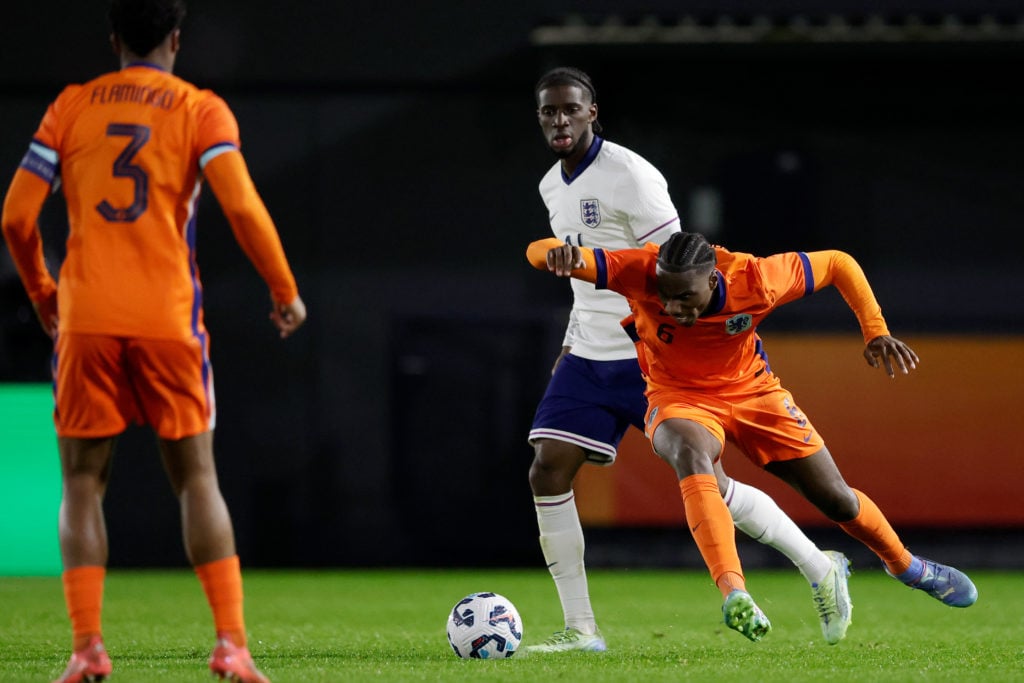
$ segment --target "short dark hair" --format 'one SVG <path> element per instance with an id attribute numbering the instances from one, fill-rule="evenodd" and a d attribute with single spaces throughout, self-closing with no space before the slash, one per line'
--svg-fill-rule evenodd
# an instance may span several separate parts
<path id="1" fill-rule="evenodd" d="M 717 260 L 715 250 L 702 235 L 695 233 L 678 232 L 673 234 L 660 248 L 657 263 L 658 267 L 667 272 L 680 273 L 695 269 L 709 269 L 714 266 Z"/>
<path id="2" fill-rule="evenodd" d="M 539 98 L 540 92 L 548 88 L 567 85 L 579 87 L 589 95 L 591 104 L 596 104 L 597 100 L 596 91 L 588 74 L 577 68 L 567 66 L 563 66 L 549 70 L 539 79 L 535 87 L 535 98 Z M 600 133 L 603 129 L 596 119 L 592 124 L 592 128 L 595 133 Z"/>
<path id="3" fill-rule="evenodd" d="M 139 56 L 144 56 L 149 54 L 166 39 L 173 30 L 180 27 L 186 13 L 185 0 L 112 0 L 108 16 L 112 31 L 131 52 Z"/>

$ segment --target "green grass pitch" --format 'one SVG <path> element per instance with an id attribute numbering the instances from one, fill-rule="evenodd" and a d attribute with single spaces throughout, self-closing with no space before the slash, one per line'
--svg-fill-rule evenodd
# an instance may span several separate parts
<path id="1" fill-rule="evenodd" d="M 903 587 L 879 570 L 855 571 L 850 584 L 854 602 L 853 623 L 845 640 L 833 647 L 823 641 L 806 582 L 794 571 L 751 571 L 747 586 L 773 622 L 773 630 L 761 643 L 752 643 L 721 624 L 719 595 L 705 572 L 652 570 L 591 570 L 590 591 L 610 651 L 598 654 L 516 656 L 506 660 L 460 660 L 450 651 L 445 638 L 445 618 L 456 601 L 470 592 L 488 590 L 502 593 L 516 604 L 524 623 L 524 644 L 536 643 L 561 626 L 561 615 L 553 585 L 543 567 L 536 570 L 452 570 L 246 571 L 246 615 L 254 658 L 275 683 L 294 681 L 585 681 L 589 683 L 639 681 L 950 681 L 1024 681 L 1024 576 L 1016 572 L 972 571 L 980 593 L 979 603 L 968 609 L 947 608 L 924 594 Z M 205 661 L 212 643 L 212 623 L 197 580 L 189 571 L 111 571 L 105 588 L 104 635 L 114 664 L 114 682 L 210 681 Z M 49 681 L 60 673 L 69 654 L 69 630 L 59 578 L 0 578 L 0 682 Z"/>

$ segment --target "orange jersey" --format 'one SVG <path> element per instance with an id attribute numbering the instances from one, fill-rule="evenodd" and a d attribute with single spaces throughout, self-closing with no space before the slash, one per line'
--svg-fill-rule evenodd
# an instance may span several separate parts
<path id="1" fill-rule="evenodd" d="M 4 208 L 4 231 L 30 297 L 37 301 L 53 288 L 41 266 L 38 239 L 31 235 L 41 200 L 27 173 L 63 189 L 70 224 L 66 255 L 58 279 L 59 331 L 133 337 L 184 339 L 203 333 L 202 290 L 196 260 L 196 211 L 204 166 L 220 155 L 239 155 L 239 130 L 234 117 L 224 100 L 150 64 L 133 64 L 82 85 L 68 86 L 50 106 L 15 177 Z M 298 293 L 274 228 L 254 190 L 245 189 L 246 201 L 260 203 L 258 219 L 242 232 L 232 219 L 237 237 L 278 298 L 289 303 Z M 242 162 L 232 166 L 216 162 L 230 173 L 248 175 Z"/>
<path id="2" fill-rule="evenodd" d="M 626 323 L 639 345 L 640 361 L 651 389 L 678 389 L 741 394 L 756 391 L 770 371 L 757 326 L 774 309 L 834 283 L 857 316 L 866 342 L 888 332 L 881 311 L 859 266 L 850 256 L 840 251 L 792 252 L 761 258 L 716 247 L 719 287 L 710 305 L 691 328 L 679 324 L 663 310 L 656 283 L 657 245 L 649 244 L 642 249 L 615 250 L 581 249 L 586 265 L 573 271 L 572 275 L 621 294 L 628 298 L 633 315 Z M 528 254 L 535 267 L 543 268 L 547 249 L 562 246 L 558 240 L 535 241 Z"/>

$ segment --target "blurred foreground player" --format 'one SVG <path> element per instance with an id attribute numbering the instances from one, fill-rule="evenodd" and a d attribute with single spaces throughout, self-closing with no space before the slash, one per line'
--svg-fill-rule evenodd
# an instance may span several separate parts
<path id="1" fill-rule="evenodd" d="M 208 664 L 214 675 L 247 683 L 268 681 L 256 668 L 247 648 L 241 574 L 230 516 L 219 487 L 213 455 L 214 392 L 195 251 L 195 214 L 202 179 L 207 180 L 243 249 L 269 287 L 273 305 L 270 317 L 283 339 L 301 326 L 307 315 L 274 225 L 253 184 L 241 154 L 237 121 L 223 100 L 172 75 L 185 9 L 182 0 L 114 0 L 110 7 L 111 41 L 122 68 L 82 85 L 69 85 L 49 107 L 12 181 L 3 206 L 2 231 L 45 332 L 54 338 L 55 421 L 63 478 L 59 525 L 64 590 L 73 633 L 73 654 L 58 683 L 105 679 L 113 670 L 102 640 L 101 611 L 108 547 L 102 504 L 110 472 L 114 438 L 132 422 L 150 425 L 157 434 L 161 458 L 180 507 L 185 549 L 211 606 L 217 639 Z M 66 256 L 56 284 L 46 269 L 37 221 L 46 197 L 60 187 L 65 195 L 69 224 Z"/>
<path id="2" fill-rule="evenodd" d="M 952 607 L 968 607 L 977 600 L 977 589 L 968 577 L 956 569 L 911 554 L 876 505 L 866 495 L 846 484 L 823 440 L 772 371 L 756 327 L 776 308 L 833 284 L 858 318 L 866 346 L 863 354 L 871 367 L 884 367 L 890 378 L 915 368 L 919 358 L 906 344 L 890 335 L 879 306 L 858 263 L 840 251 L 792 252 L 761 258 L 712 246 L 698 233 L 676 233 L 663 244 L 613 251 L 575 247 L 550 238 L 532 243 L 526 255 L 534 267 L 593 283 L 598 288 L 618 292 L 629 299 L 631 314 L 623 324 L 636 343 L 647 387 L 646 433 L 654 449 L 677 473 L 688 525 L 724 601 L 725 624 L 756 641 L 771 626 L 746 589 L 729 513 L 721 498 L 714 470 L 727 437 L 754 463 L 788 483 L 847 533 L 869 547 L 883 562 L 889 574 Z"/>

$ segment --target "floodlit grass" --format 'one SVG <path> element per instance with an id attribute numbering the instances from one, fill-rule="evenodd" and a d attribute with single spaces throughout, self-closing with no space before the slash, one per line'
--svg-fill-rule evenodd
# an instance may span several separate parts
<path id="1" fill-rule="evenodd" d="M 751 571 L 747 586 L 773 622 L 773 631 L 760 643 L 752 643 L 721 624 L 719 594 L 703 571 L 591 571 L 590 589 L 609 651 L 602 654 L 517 656 L 504 661 L 459 660 L 448 648 L 444 631 L 448 610 L 467 593 L 484 590 L 500 592 L 515 603 L 524 621 L 524 644 L 536 643 L 561 626 L 561 614 L 551 579 L 541 567 L 536 570 L 400 570 L 296 572 L 246 571 L 245 580 L 250 647 L 260 667 L 277 683 L 293 681 L 584 681 L 588 683 L 642 681 L 979 681 L 1024 681 L 1024 576 L 1016 572 L 972 571 L 980 593 L 979 604 L 964 610 L 945 607 L 923 594 L 906 589 L 876 569 L 856 572 L 851 580 L 855 619 L 845 640 L 833 647 L 823 641 L 806 582 L 795 572 Z M 210 681 L 205 661 L 213 642 L 211 620 L 197 580 L 188 572 L 111 572 L 107 580 L 104 617 L 105 640 L 114 663 L 114 681 Z M 47 681 L 59 674 L 68 657 L 70 636 L 59 578 L 0 578 L 0 682 Z"/>

